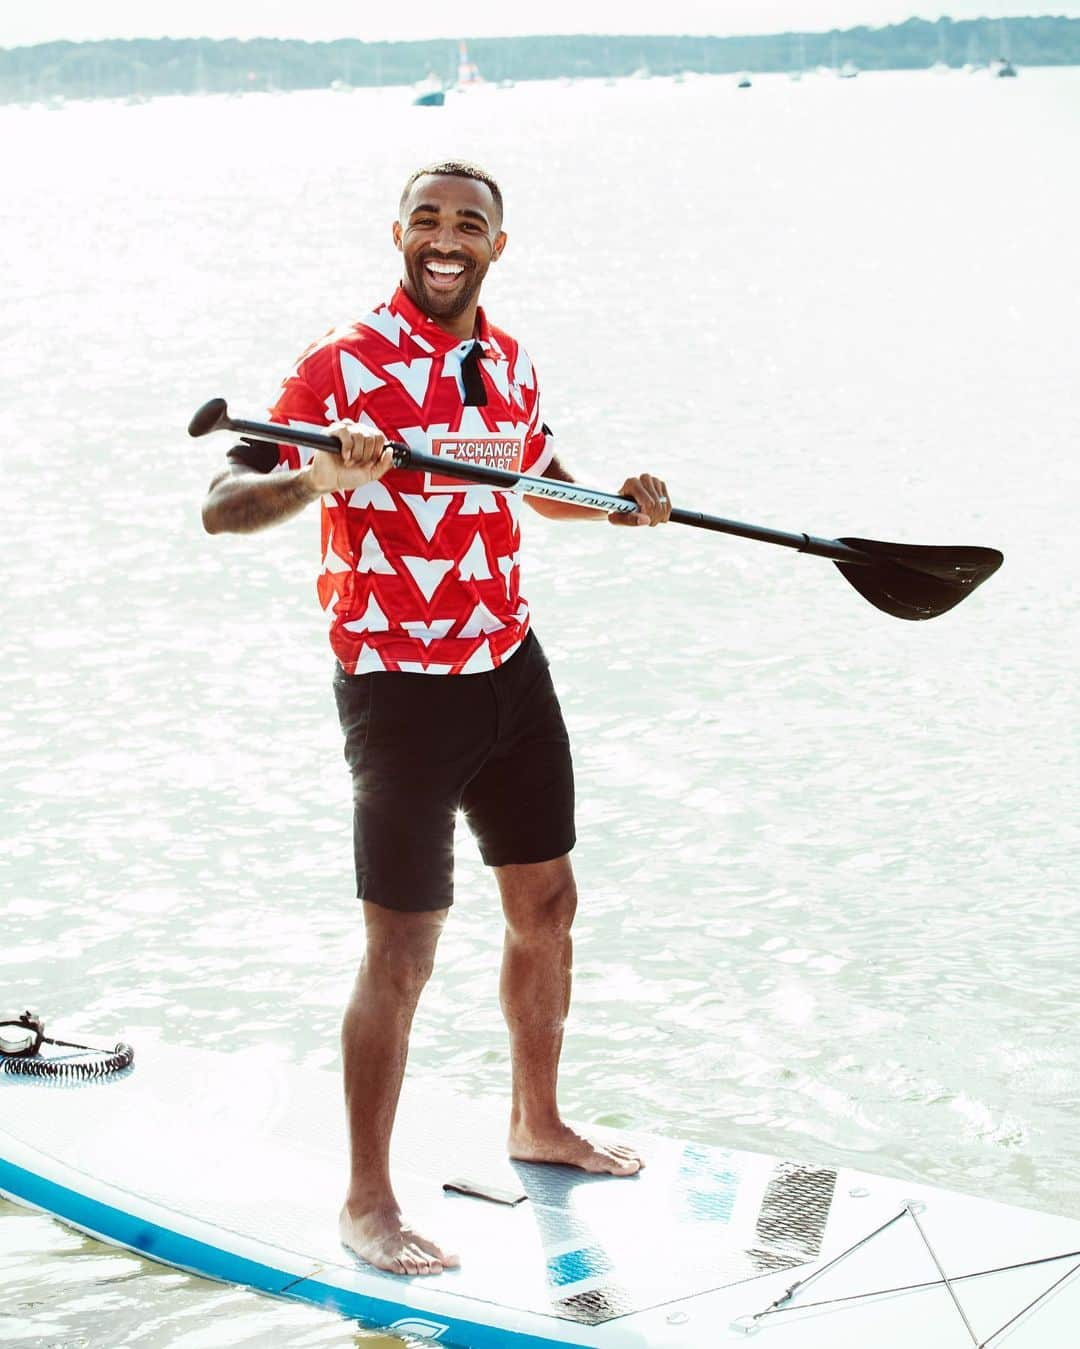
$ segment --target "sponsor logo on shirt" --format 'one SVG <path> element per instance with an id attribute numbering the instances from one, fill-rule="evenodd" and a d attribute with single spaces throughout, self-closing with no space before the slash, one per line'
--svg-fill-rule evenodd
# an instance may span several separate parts
<path id="1" fill-rule="evenodd" d="M 519 437 L 489 436 L 448 436 L 431 438 L 430 445 L 432 455 L 447 457 L 466 464 L 517 473 L 521 471 L 523 452 L 523 440 Z M 428 473 L 426 490 L 467 490 L 470 484 L 464 480 L 436 473 Z"/>

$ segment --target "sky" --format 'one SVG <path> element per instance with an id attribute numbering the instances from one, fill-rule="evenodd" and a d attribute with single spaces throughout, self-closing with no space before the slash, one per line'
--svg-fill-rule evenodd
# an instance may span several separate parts
<path id="1" fill-rule="evenodd" d="M 151 0 L 39 0 L 31 6 L 0 0 L 0 48 L 64 39 L 75 41 L 130 37 L 291 37 L 315 41 L 348 36 L 372 41 L 469 36 L 509 36 L 540 33 L 620 33 L 757 34 L 790 30 L 817 31 L 861 25 L 881 26 L 915 16 L 934 20 L 946 13 L 954 19 L 1052 13 L 1080 17 L 1080 0 L 951 0 L 939 5 L 926 0 L 666 0 L 659 6 L 613 0 L 472 0 L 456 5 L 440 0 L 411 0 L 393 5 L 363 0 L 264 0 L 188 0 L 182 5 Z"/>

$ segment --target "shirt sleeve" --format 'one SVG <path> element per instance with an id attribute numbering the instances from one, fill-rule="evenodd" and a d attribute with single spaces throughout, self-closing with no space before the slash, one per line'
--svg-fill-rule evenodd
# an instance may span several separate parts
<path id="1" fill-rule="evenodd" d="M 269 422 L 323 432 L 328 424 L 327 407 L 303 377 L 294 371 L 284 382 L 278 399 L 268 411 Z M 313 457 L 314 449 L 261 440 L 245 439 L 230 448 L 226 456 L 231 462 L 243 464 L 261 473 L 267 473 L 283 469 L 297 469 L 304 466 Z"/>

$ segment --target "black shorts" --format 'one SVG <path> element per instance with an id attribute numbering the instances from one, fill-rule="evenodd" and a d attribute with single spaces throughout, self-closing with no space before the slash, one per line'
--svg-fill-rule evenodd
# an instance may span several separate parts
<path id="1" fill-rule="evenodd" d="M 489 672 L 466 675 L 433 675 L 382 671 L 350 676 L 338 666 L 333 685 L 345 742 L 344 754 L 353 778 L 355 865 L 359 898 L 396 910 L 425 911 L 446 908 L 453 903 L 453 835 L 457 811 L 462 810 L 488 866 L 543 862 L 567 854 L 575 843 L 573 774 L 567 733 L 541 645 L 531 632 L 507 663 Z"/>

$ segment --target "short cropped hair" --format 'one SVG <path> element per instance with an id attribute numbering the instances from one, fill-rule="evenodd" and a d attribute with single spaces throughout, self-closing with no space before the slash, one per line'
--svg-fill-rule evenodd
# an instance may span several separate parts
<path id="1" fill-rule="evenodd" d="M 503 217 L 503 199 L 498 183 L 490 174 L 476 164 L 461 160 L 445 160 L 428 164 L 415 170 L 405 183 L 399 202 L 399 217 L 403 212 L 406 200 L 413 185 L 422 176 L 452 176 L 470 179 L 484 183 L 490 191 L 496 208 L 497 218 L 494 223 L 497 228 L 501 228 Z"/>

